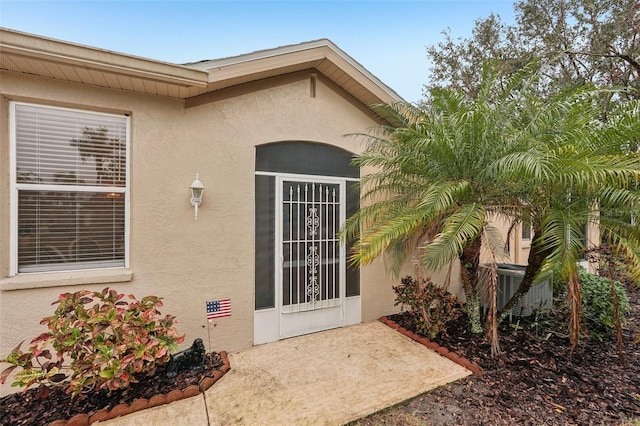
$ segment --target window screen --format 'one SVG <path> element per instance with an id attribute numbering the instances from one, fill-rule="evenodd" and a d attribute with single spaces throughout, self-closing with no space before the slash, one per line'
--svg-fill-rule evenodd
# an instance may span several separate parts
<path id="1" fill-rule="evenodd" d="M 258 146 L 256 152 L 256 171 L 274 172 L 354 178 L 360 178 L 359 168 L 352 166 L 351 162 L 353 158 L 352 154 L 339 148 L 328 145 L 316 143 L 287 141 Z"/>
<path id="2" fill-rule="evenodd" d="M 352 154 L 339 148 L 324 144 L 305 142 L 288 141 L 259 146 L 256 150 L 256 171 L 354 178 L 360 178 L 360 169 L 351 165 Z M 255 260 L 255 309 L 261 309 L 275 307 L 275 242 L 275 177 L 256 174 L 255 180 L 256 237 Z M 347 265 L 346 282 L 346 297 L 360 295 L 360 268 Z M 346 211 L 348 217 L 358 210 L 360 195 L 355 181 L 347 181 L 346 196 L 347 200 Z M 351 252 L 350 242 L 347 246 L 347 253 Z"/>
<path id="3" fill-rule="evenodd" d="M 12 137 L 15 160 L 14 180 L 17 204 L 12 211 L 16 214 L 17 272 L 36 272 L 125 266 L 125 218 L 127 187 L 127 167 L 128 117 L 26 104 L 12 104 Z"/>

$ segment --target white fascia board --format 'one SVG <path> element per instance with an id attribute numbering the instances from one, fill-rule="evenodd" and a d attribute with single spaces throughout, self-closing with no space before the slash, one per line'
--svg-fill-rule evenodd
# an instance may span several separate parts
<path id="1" fill-rule="evenodd" d="M 403 98 L 392 89 L 371 73 L 363 66 L 328 39 L 321 39 L 313 41 L 258 51 L 247 54 L 187 64 L 185 65 L 190 67 L 211 72 L 220 71 L 226 68 L 241 67 L 252 62 L 264 62 L 270 59 L 281 58 L 288 55 L 295 61 L 295 57 L 299 55 L 305 57 L 306 62 L 310 57 L 304 53 L 317 51 L 317 60 L 327 59 L 331 61 L 357 80 L 356 74 L 360 74 L 381 91 L 393 102 L 403 101 Z"/>
<path id="2" fill-rule="evenodd" d="M 46 61 L 125 75 L 187 87 L 207 87 L 207 72 L 190 67 L 163 62 L 92 47 L 44 37 L 21 32 L 0 27 L 0 53 L 17 55 L 27 58 Z"/>

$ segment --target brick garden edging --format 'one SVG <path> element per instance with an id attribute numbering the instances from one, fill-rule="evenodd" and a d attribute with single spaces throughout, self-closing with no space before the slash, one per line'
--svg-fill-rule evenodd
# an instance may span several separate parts
<path id="1" fill-rule="evenodd" d="M 379 317 L 379 320 L 391 328 L 396 330 L 402 334 L 423 345 L 437 352 L 441 355 L 469 370 L 475 375 L 481 375 L 484 373 L 483 369 L 476 364 L 450 351 L 446 348 L 441 346 L 425 337 L 420 336 L 406 329 L 385 316 Z"/>
<path id="2" fill-rule="evenodd" d="M 221 351 L 220 354 L 223 364 L 221 368 L 215 371 L 212 377 L 208 376 L 201 379 L 199 385 L 191 385 L 182 390 L 178 389 L 170 391 L 169 393 L 156 395 L 148 399 L 137 399 L 129 404 L 120 404 L 114 407 L 110 410 L 102 409 L 91 415 L 85 414 L 78 414 L 67 420 L 56 420 L 49 423 L 49 426 L 87 426 L 100 421 L 105 421 L 146 409 L 166 404 L 198 395 L 206 391 L 226 373 L 231 369 L 226 351 Z"/>

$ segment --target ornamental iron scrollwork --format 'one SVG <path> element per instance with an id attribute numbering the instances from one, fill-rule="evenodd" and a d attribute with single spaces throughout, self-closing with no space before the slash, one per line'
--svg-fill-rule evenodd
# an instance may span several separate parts
<path id="1" fill-rule="evenodd" d="M 310 300 L 318 300 L 319 295 L 320 291 L 317 274 L 317 269 L 320 263 L 320 260 L 318 252 L 318 247 L 314 245 L 309 247 L 309 252 L 307 255 L 306 262 L 309 269 L 309 278 L 307 288 L 307 295 Z"/>
<path id="2" fill-rule="evenodd" d="M 313 207 L 309 209 L 306 221 L 307 228 L 309 229 L 309 233 L 312 237 L 317 235 L 317 231 L 319 227 L 320 221 L 318 214 L 317 208 Z"/>

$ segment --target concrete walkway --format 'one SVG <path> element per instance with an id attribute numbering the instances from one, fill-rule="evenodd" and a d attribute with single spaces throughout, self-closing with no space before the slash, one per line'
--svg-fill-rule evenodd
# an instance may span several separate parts
<path id="1" fill-rule="evenodd" d="M 229 355 L 231 370 L 203 395 L 146 410 L 99 424 L 130 426 L 143 424 L 232 425 L 341 425 L 418 395 L 434 388 L 469 375 L 469 371 L 381 323 L 376 321 L 270 343 Z"/>

